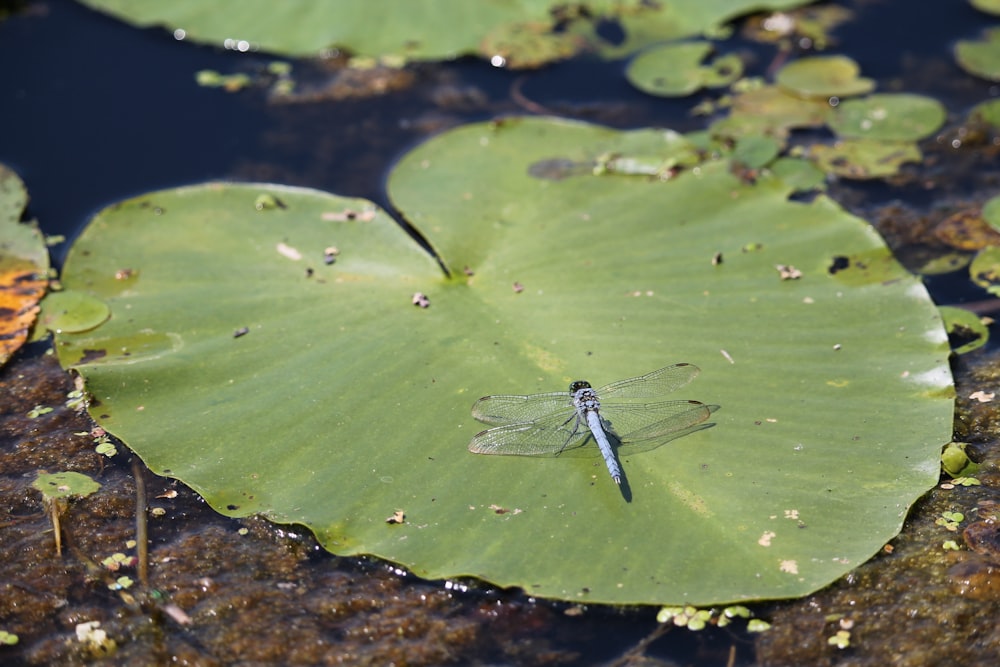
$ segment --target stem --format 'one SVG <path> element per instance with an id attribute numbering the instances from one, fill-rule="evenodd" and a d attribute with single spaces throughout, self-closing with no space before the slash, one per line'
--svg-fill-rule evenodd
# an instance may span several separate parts
<path id="1" fill-rule="evenodd" d="M 146 515 L 146 494 L 143 473 L 137 457 L 133 457 L 132 464 L 132 470 L 136 487 L 136 511 L 135 515 L 137 552 L 137 572 L 140 583 L 144 588 L 148 588 L 148 539 Z"/>

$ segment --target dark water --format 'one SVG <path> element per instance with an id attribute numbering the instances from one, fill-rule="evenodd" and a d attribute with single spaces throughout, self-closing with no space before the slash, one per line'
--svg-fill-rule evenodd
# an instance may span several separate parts
<path id="1" fill-rule="evenodd" d="M 413 79 L 384 96 L 280 105 L 269 104 L 264 87 L 233 94 L 194 85 L 195 71 L 255 72 L 272 59 L 265 54 L 241 54 L 176 41 L 165 30 L 136 30 L 67 0 L 30 2 L 0 25 L 0 117 L 3 121 L 0 160 L 15 169 L 26 183 L 31 197 L 30 212 L 46 233 L 73 237 L 96 211 L 116 201 L 152 190 L 214 179 L 266 180 L 313 187 L 386 204 L 382 185 L 393 160 L 418 141 L 455 124 L 537 109 L 620 127 L 664 126 L 682 130 L 697 129 L 703 121 L 689 115 L 691 100 L 659 100 L 634 91 L 622 77 L 623 63 L 568 62 L 534 72 L 510 72 L 473 60 L 417 67 Z M 952 62 L 951 47 L 956 39 L 973 37 L 991 22 L 963 2 L 845 2 L 858 16 L 837 30 L 831 52 L 851 55 L 883 91 L 900 90 L 934 96 L 949 106 L 950 122 L 960 120 L 971 106 L 999 93 L 996 86 L 966 75 Z M 551 661 L 596 664 L 611 660 L 653 632 L 657 625 L 650 610 L 591 610 L 582 618 L 567 616 L 555 605 L 538 618 L 505 612 L 517 622 L 537 622 L 558 648 Z M 653 644 L 646 653 L 668 664 L 727 664 L 732 646 L 737 665 L 755 661 L 751 637 L 716 629 L 702 633 L 673 632 Z M 984 178 L 947 181 L 934 190 L 916 185 L 838 184 L 836 188 L 859 214 L 898 200 L 931 210 L 943 197 L 975 199 L 991 183 Z M 938 302 L 975 301 L 986 297 L 961 274 L 930 279 L 928 285 Z M 454 593 L 465 614 L 493 605 L 530 606 L 525 598 L 475 591 Z M 749 55 L 749 73 L 763 73 L 776 55 L 774 48 L 742 41 L 738 34 L 719 47 Z M 294 64 L 305 88 L 320 89 L 327 75 L 315 64 Z M 69 241 L 52 249 L 57 262 L 63 259 Z M 330 558 L 317 555 L 313 567 L 330 567 Z M 404 585 L 438 589 L 440 585 L 408 581 Z M 478 659 L 489 664 L 493 656 L 483 653 Z M 502 660 L 519 662 L 509 653 Z"/>

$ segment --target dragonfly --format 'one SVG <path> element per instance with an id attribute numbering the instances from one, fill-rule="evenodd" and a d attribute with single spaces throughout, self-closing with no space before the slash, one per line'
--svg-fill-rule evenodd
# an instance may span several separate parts
<path id="1" fill-rule="evenodd" d="M 473 453 L 500 455 L 555 456 L 563 454 L 596 455 L 599 450 L 613 480 L 620 486 L 623 474 L 615 452 L 636 453 L 651 450 L 669 441 L 709 426 L 704 423 L 719 406 L 692 400 L 677 400 L 642 403 L 633 399 L 655 399 L 686 385 L 700 373 L 700 369 L 691 363 L 677 363 L 640 376 L 611 383 L 595 390 L 588 381 L 580 380 L 570 383 L 568 392 L 553 392 L 529 395 L 492 395 L 481 398 L 471 407 L 474 419 L 496 426 L 477 433 L 467 447 Z M 584 446 L 592 440 L 597 443 L 597 448 Z"/>

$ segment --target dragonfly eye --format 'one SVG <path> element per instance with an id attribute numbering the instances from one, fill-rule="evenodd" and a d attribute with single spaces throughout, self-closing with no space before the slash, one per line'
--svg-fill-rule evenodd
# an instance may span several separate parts
<path id="1" fill-rule="evenodd" d="M 569 389 L 570 393 L 574 393 L 581 389 L 587 389 L 591 388 L 590 382 L 584 381 L 576 381 L 570 384 Z"/>

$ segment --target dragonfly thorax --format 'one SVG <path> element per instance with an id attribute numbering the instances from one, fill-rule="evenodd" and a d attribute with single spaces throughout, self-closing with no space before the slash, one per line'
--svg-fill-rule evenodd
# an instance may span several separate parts
<path id="1" fill-rule="evenodd" d="M 591 411 L 600 409 L 600 403 L 596 393 L 589 383 L 582 381 L 578 381 L 571 384 L 571 390 L 573 397 L 574 404 L 577 410 Z"/>

